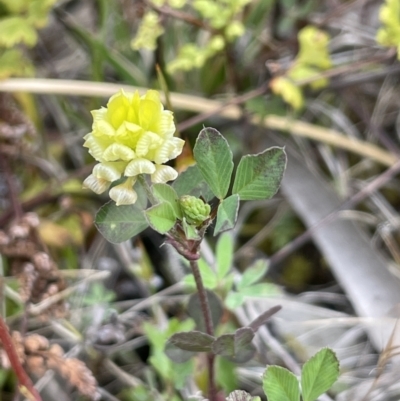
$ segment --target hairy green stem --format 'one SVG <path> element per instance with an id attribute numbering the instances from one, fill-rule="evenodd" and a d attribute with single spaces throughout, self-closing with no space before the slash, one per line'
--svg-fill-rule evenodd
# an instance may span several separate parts
<path id="1" fill-rule="evenodd" d="M 206 291 L 204 286 L 202 280 L 197 260 L 190 260 L 190 264 L 191 268 L 195 281 L 199 297 L 201 310 L 204 318 L 206 331 L 209 335 L 214 336 L 214 331 L 211 313 Z M 216 401 L 216 390 L 214 374 L 214 362 L 215 358 L 214 354 L 210 353 L 207 356 L 208 369 L 209 389 L 209 401 Z"/>

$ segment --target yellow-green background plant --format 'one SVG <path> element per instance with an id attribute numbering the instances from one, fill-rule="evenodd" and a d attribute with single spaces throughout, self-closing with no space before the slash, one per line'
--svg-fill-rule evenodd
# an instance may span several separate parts
<path id="1" fill-rule="evenodd" d="M 20 76 L 33 75 L 34 69 L 23 48 L 25 46 L 30 48 L 36 45 L 38 40 L 38 35 L 37 30 L 42 29 L 47 23 L 49 13 L 56 0 L 21 0 L 17 1 L 1 0 L 0 3 L 0 79 L 12 76 Z"/>

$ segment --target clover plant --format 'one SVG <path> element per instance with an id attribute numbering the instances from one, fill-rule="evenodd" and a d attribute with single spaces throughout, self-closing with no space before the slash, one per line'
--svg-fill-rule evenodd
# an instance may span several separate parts
<path id="1" fill-rule="evenodd" d="M 181 153 L 185 141 L 174 136 L 175 128 L 172 112 L 165 110 L 156 91 L 149 91 L 141 96 L 137 93 L 126 93 L 121 91 L 109 99 L 107 107 L 92 112 L 94 120 L 92 132 L 85 136 L 85 146 L 98 163 L 94 167 L 91 175 L 84 181 L 84 185 L 99 194 L 108 190 L 111 201 L 105 204 L 97 214 L 95 224 L 106 239 L 115 243 L 127 240 L 149 227 L 165 236 L 165 241 L 189 262 L 197 292 L 189 298 L 188 313 L 197 325 L 194 330 L 175 332 L 164 345 L 160 343 L 156 352 L 160 355 L 161 349 L 175 363 L 186 363 L 198 352 L 206 352 L 208 372 L 208 400 L 217 401 L 214 371 L 215 356 L 221 356 L 235 363 L 246 362 L 254 356 L 256 350 L 252 342 L 256 332 L 281 307 L 277 306 L 265 312 L 246 327 L 242 327 L 231 333 L 216 336 L 215 332 L 224 311 L 219 296 L 214 292 L 206 289 L 199 267 L 200 245 L 207 231 L 213 231 L 214 236 L 233 228 L 236 222 L 240 201 L 269 199 L 276 193 L 280 185 L 286 165 L 285 149 L 273 147 L 256 154 L 243 156 L 235 171 L 232 152 L 225 137 L 214 128 L 203 128 L 199 134 L 193 150 L 196 163 L 180 174 L 165 163 L 175 158 Z M 247 281 L 238 287 L 238 293 L 232 293 L 232 282 L 226 277 L 232 261 L 229 254 L 226 261 L 219 257 L 219 269 L 215 278 L 215 285 L 207 286 L 213 290 L 220 284 L 227 292 L 231 291 L 231 306 L 240 306 L 247 287 L 251 288 L 266 270 L 264 265 L 255 265 L 252 269 L 252 277 L 243 276 Z M 267 383 L 271 375 L 271 370 L 267 370 Z M 154 332 L 147 326 L 148 333 Z M 222 242 L 228 244 L 227 237 Z M 172 185 L 167 183 L 174 180 Z"/>

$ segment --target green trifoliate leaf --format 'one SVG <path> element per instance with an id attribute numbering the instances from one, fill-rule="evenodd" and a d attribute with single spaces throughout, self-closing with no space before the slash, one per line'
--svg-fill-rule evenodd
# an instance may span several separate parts
<path id="1" fill-rule="evenodd" d="M 182 219 L 182 214 L 181 209 L 179 205 L 179 199 L 177 194 L 173 187 L 167 184 L 157 183 L 152 186 L 154 193 L 155 197 L 161 202 L 166 202 L 170 204 L 174 212 L 176 218 Z"/>
<path id="2" fill-rule="evenodd" d="M 179 197 L 185 195 L 190 195 L 198 197 L 202 196 L 207 202 L 211 200 L 214 196 L 210 188 L 204 179 L 197 165 L 193 165 L 188 167 L 185 171 L 181 173 L 172 185 Z"/>
<path id="3" fill-rule="evenodd" d="M 322 394 L 330 389 L 339 376 L 339 362 L 334 352 L 328 348 L 324 348 L 318 352 L 305 363 L 302 369 L 301 378 L 302 396 L 304 401 L 314 401 Z"/>
<path id="4" fill-rule="evenodd" d="M 243 327 L 237 330 L 236 330 L 234 334 L 225 334 L 217 338 L 213 344 L 212 349 L 215 354 L 223 356 L 234 362 L 239 363 L 243 363 L 249 361 L 254 355 L 256 351 L 255 347 L 252 343 L 252 339 L 254 338 L 254 331 L 249 327 Z"/>
<path id="5" fill-rule="evenodd" d="M 240 201 L 239 195 L 235 194 L 223 200 L 218 207 L 217 216 L 216 222 L 214 230 L 214 235 L 215 237 L 218 233 L 233 229 L 236 223 L 237 217 Z"/>
<path id="6" fill-rule="evenodd" d="M 223 279 L 228 273 L 231 267 L 233 258 L 234 245 L 232 236 L 228 233 L 223 233 L 219 238 L 216 247 L 217 272 L 218 279 Z"/>
<path id="7" fill-rule="evenodd" d="M 297 377 L 292 373 L 288 370 L 282 367 L 276 366 L 268 366 L 264 373 L 262 380 L 264 393 L 266 394 L 269 401 L 300 401 L 300 394 L 299 383 Z"/>
<path id="8" fill-rule="evenodd" d="M 256 200 L 269 199 L 278 191 L 286 165 L 286 155 L 283 149 L 278 147 L 273 147 L 255 155 L 247 155 L 242 158 L 238 166 L 232 192 L 239 195 L 241 200 Z"/>
<path id="9" fill-rule="evenodd" d="M 195 352 L 207 352 L 211 351 L 211 346 L 215 339 L 214 337 L 205 333 L 198 331 L 190 331 L 188 332 L 182 332 L 176 333 L 167 341 L 169 342 L 177 347 L 186 351 Z"/>
<path id="10" fill-rule="evenodd" d="M 216 129 L 210 128 L 204 128 L 200 133 L 196 141 L 193 151 L 197 165 L 204 179 L 210 187 L 217 198 L 222 199 L 227 195 L 231 179 L 233 168 L 232 153 L 226 140 Z"/>
<path id="11" fill-rule="evenodd" d="M 140 210 L 136 205 L 127 205 L 117 206 L 112 200 L 99 209 L 95 219 L 95 225 L 103 236 L 109 241 L 113 243 L 119 243 L 127 240 L 138 234 L 145 229 L 149 225 L 142 210 Z"/>
<path id="12" fill-rule="evenodd" d="M 155 230 L 161 234 L 167 233 L 174 225 L 176 221 L 175 215 L 171 205 L 167 202 L 163 202 L 152 207 L 146 210 L 146 216 L 148 220 L 151 227 Z"/>
<path id="13" fill-rule="evenodd" d="M 210 217 L 211 207 L 201 199 L 188 195 L 180 197 L 179 202 L 180 208 L 183 215 L 186 219 L 188 223 L 198 226 L 208 218 Z"/>

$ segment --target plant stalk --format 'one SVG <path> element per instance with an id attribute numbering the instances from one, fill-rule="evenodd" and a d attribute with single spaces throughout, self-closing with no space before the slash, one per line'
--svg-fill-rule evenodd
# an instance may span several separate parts
<path id="1" fill-rule="evenodd" d="M 191 268 L 195 281 L 200 301 L 200 305 L 202 312 L 204 318 L 206 331 L 208 335 L 214 336 L 214 331 L 211 313 L 206 291 L 204 286 L 202 280 L 197 260 L 190 260 L 190 264 Z M 214 365 L 215 355 L 210 352 L 207 356 L 208 371 L 209 387 L 209 392 L 208 396 L 210 401 L 216 401 L 216 391 L 214 369 Z"/>

